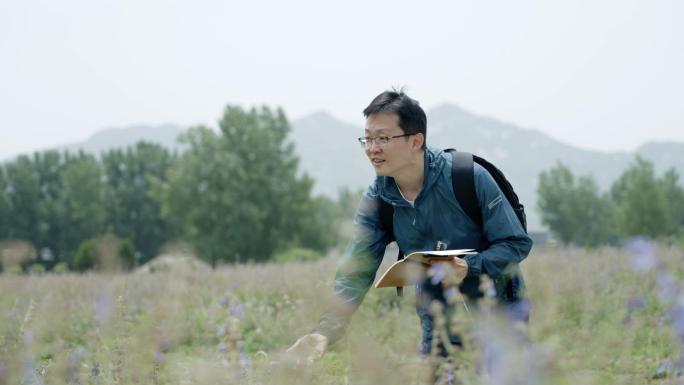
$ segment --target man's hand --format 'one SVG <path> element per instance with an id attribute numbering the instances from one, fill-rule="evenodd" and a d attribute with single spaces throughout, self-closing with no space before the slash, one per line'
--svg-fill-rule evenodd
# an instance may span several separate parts
<path id="1" fill-rule="evenodd" d="M 286 351 L 293 359 L 296 365 L 306 364 L 310 364 L 322 358 L 327 349 L 328 342 L 328 338 L 320 334 L 314 333 L 312 334 L 308 334 L 300 338 Z"/>
<path id="2" fill-rule="evenodd" d="M 443 267 L 447 269 L 447 273 L 443 279 L 443 283 L 448 286 L 451 285 L 458 285 L 464 280 L 468 273 L 468 267 L 467 262 L 463 259 L 453 256 L 452 260 L 446 261 L 441 261 L 431 260 L 429 264 L 442 264 Z"/>

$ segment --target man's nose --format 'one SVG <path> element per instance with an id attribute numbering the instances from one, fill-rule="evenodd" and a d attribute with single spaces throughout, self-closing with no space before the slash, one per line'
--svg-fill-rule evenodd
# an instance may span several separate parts
<path id="1" fill-rule="evenodd" d="M 379 153 L 381 149 L 380 146 L 379 146 L 374 142 L 369 145 L 371 146 L 366 147 L 366 153 L 370 155 L 371 154 L 375 154 Z"/>
<path id="2" fill-rule="evenodd" d="M 377 141 L 373 140 L 368 143 L 370 143 L 367 148 L 368 151 L 371 152 L 376 152 L 380 150 L 381 148 Z"/>

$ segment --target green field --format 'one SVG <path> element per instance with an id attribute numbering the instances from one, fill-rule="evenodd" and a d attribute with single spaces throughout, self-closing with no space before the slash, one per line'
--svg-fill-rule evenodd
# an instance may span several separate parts
<path id="1" fill-rule="evenodd" d="M 313 328 L 329 296 L 336 261 L 334 256 L 318 262 L 231 266 L 209 271 L 182 268 L 173 272 L 114 275 L 92 274 L 1 275 L 0 286 L 0 384 L 427 384 L 433 360 L 418 357 L 419 328 L 413 305 L 412 289 L 400 300 L 392 289 L 372 289 L 354 318 L 346 338 L 334 345 L 322 361 L 306 367 L 296 367 L 283 351 L 299 337 Z M 653 384 L 683 383 L 675 372 L 680 351 L 684 346 L 673 325 L 684 321 L 672 315 L 674 306 L 684 298 L 684 252 L 662 246 L 655 251 L 655 261 L 642 256 L 634 264 L 634 257 L 621 249 L 535 249 L 522 266 L 533 306 L 528 332 L 531 343 L 516 342 L 513 326 L 500 324 L 490 312 L 490 299 L 482 302 L 480 311 L 460 312 L 453 322 L 466 336 L 466 347 L 456 355 L 456 377 L 464 384 Z M 499 363 L 493 373 L 481 368 L 486 352 L 495 353 Z"/>

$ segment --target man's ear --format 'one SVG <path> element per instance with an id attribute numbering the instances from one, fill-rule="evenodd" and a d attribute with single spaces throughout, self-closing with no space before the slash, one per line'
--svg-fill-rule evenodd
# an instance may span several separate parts
<path id="1" fill-rule="evenodd" d="M 422 149 L 425 139 L 425 138 L 424 134 L 420 133 L 418 133 L 412 136 L 414 139 L 413 144 L 414 148 L 418 149 Z"/>

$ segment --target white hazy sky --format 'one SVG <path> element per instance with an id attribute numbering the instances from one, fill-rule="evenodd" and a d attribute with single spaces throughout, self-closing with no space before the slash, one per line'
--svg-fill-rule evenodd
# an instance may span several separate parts
<path id="1" fill-rule="evenodd" d="M 631 150 L 649 140 L 684 140 L 684 2 L 675 0 L 546 1 L 362 1 L 328 2 L 324 1 L 114 0 L 1 0 L 0 5 L 0 157 L 83 139 L 99 129 L 142 123 L 215 124 L 225 104 L 282 106 L 292 119 L 320 109 L 360 126 L 363 122 L 361 111 L 376 94 L 394 85 L 406 85 L 408 93 L 428 108 L 450 101 L 469 110 L 542 131 L 571 144 L 601 150 Z"/>

